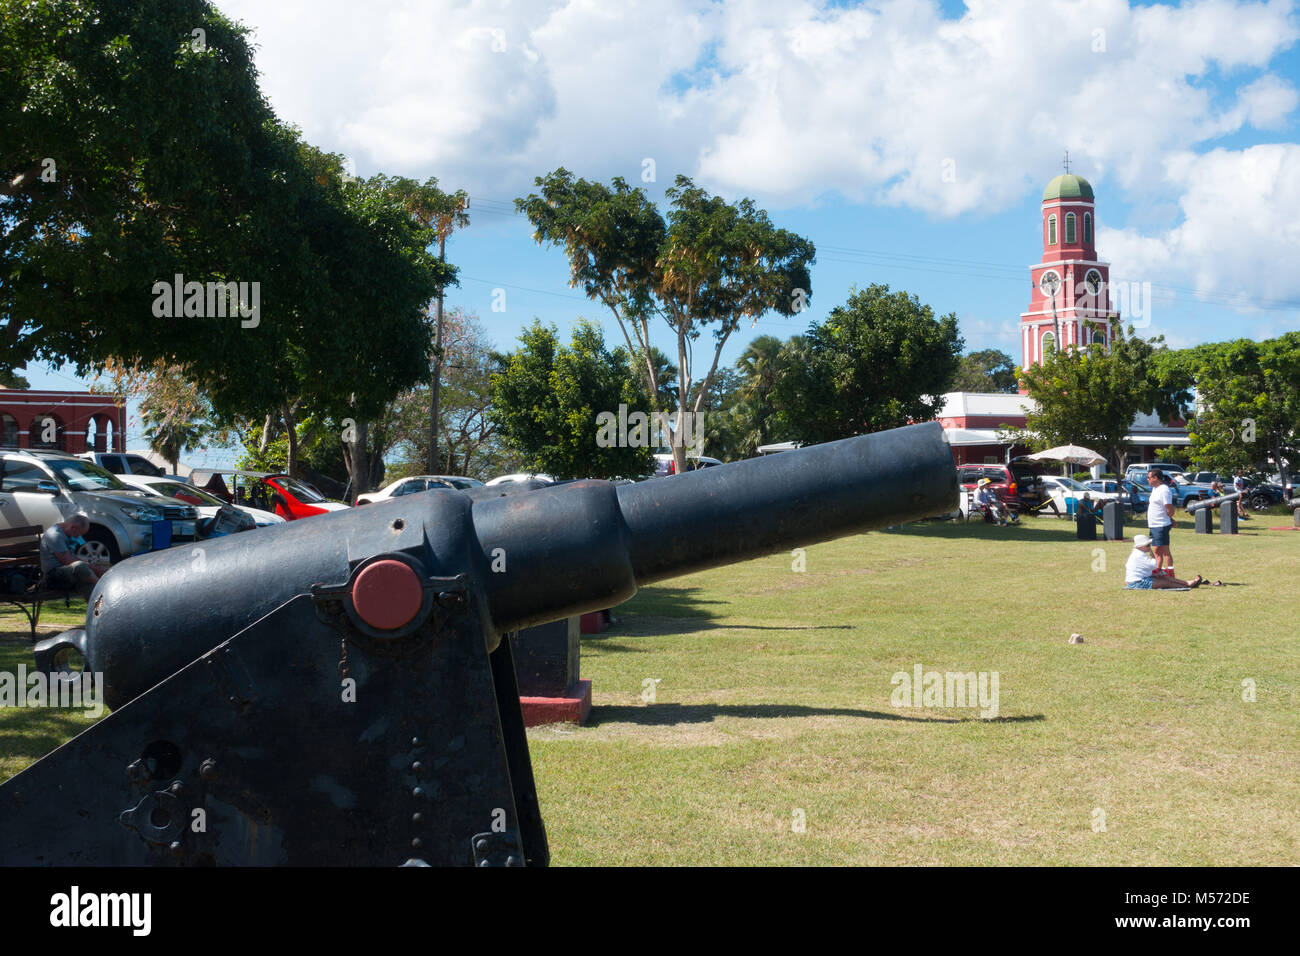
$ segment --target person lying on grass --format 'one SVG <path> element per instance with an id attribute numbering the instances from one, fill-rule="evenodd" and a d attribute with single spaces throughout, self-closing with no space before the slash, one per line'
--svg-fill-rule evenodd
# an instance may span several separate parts
<path id="1" fill-rule="evenodd" d="M 1152 540 L 1148 535 L 1139 534 L 1134 537 L 1134 548 L 1126 562 L 1125 571 L 1125 589 L 1185 589 L 1196 588 L 1206 583 L 1201 575 L 1190 581 L 1185 581 L 1166 575 L 1156 575 L 1157 561 L 1153 553 Z M 1221 581 L 1210 582 L 1210 586 L 1222 586 Z"/>

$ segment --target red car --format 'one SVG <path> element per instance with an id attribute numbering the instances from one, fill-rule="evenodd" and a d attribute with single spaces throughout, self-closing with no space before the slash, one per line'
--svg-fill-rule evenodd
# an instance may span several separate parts
<path id="1" fill-rule="evenodd" d="M 273 512 L 288 521 L 319 515 L 349 508 L 347 504 L 328 500 L 309 484 L 284 474 L 222 469 L 195 470 L 190 478 L 196 485 L 229 502 Z"/>
<path id="2" fill-rule="evenodd" d="M 1027 463 L 1013 461 L 1010 465 L 994 464 L 963 464 L 957 466 L 958 482 L 964 490 L 974 490 L 980 478 L 988 477 L 991 483 L 989 487 L 1012 511 L 1020 512 L 1027 506 L 1034 506 L 1042 497 L 1040 474 L 1037 468 Z"/>

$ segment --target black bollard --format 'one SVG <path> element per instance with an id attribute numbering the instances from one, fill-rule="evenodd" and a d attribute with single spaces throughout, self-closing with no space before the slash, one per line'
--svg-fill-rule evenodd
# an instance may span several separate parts
<path id="1" fill-rule="evenodd" d="M 1090 509 L 1081 504 L 1076 515 L 1076 536 L 1078 540 L 1096 541 L 1097 536 L 1096 530 L 1097 524 L 1095 515 Z"/>
<path id="2" fill-rule="evenodd" d="M 1208 507 L 1199 509 L 1194 512 L 1195 526 L 1195 532 L 1202 534 L 1211 534 L 1214 532 L 1213 515 L 1213 509 Z"/>
<path id="3" fill-rule="evenodd" d="M 1229 535 L 1234 535 L 1238 533 L 1238 516 L 1235 502 L 1224 502 L 1219 506 L 1220 516 L 1220 534 Z"/>
<path id="4" fill-rule="evenodd" d="M 1125 540 L 1125 535 L 1122 505 L 1121 501 L 1108 501 L 1103 508 L 1103 527 L 1105 540 L 1110 541 Z"/>

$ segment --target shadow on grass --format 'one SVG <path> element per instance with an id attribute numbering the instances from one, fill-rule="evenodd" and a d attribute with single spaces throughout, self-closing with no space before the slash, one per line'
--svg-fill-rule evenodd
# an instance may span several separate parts
<path id="1" fill-rule="evenodd" d="M 1052 541 L 1077 541 L 1074 521 L 1059 520 L 1059 526 L 1043 527 L 1051 522 L 1047 519 L 1039 519 L 1035 522 L 999 526 L 976 521 L 920 521 L 898 527 L 888 533 L 895 534 L 960 539 L 1005 540 L 1037 542 Z M 1105 543 L 1099 523 L 1096 542 Z M 1126 530 L 1131 528 L 1134 535 L 1138 532 L 1137 525 L 1126 525 Z M 1081 543 L 1094 543 L 1089 540 Z"/>
<path id="2" fill-rule="evenodd" d="M 764 704 L 751 705 L 687 704 L 664 703 L 645 706 L 627 705 L 599 705 L 593 707 L 586 726 L 593 727 L 606 723 L 632 723 L 645 726 L 659 726 L 710 722 L 728 716 L 755 719 L 821 716 L 843 716 L 879 720 L 952 724 L 969 723 L 1014 723 L 1042 721 L 1046 718 L 1042 714 L 1011 717 L 981 718 L 977 716 L 957 718 L 933 717 L 914 717 L 894 712 L 884 712 L 847 708 L 823 708 L 798 705 Z"/>

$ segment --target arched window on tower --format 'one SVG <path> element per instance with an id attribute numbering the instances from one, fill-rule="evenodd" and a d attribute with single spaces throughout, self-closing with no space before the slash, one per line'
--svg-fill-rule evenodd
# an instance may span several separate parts
<path id="1" fill-rule="evenodd" d="M 1056 350 L 1056 339 L 1053 332 L 1049 331 L 1044 333 L 1042 340 L 1042 354 L 1044 359 Z"/>
<path id="2" fill-rule="evenodd" d="M 1057 245 L 1057 220 L 1055 214 L 1049 216 L 1048 221 L 1048 245 Z"/>
<path id="3" fill-rule="evenodd" d="M 1089 246 L 1093 243 L 1092 226 L 1092 218 L 1090 213 L 1085 213 L 1083 224 L 1083 240 L 1084 244 Z"/>
<path id="4" fill-rule="evenodd" d="M 1065 243 L 1072 244 L 1076 242 L 1076 219 L 1075 214 L 1071 213 L 1066 215 L 1065 220 Z"/>

